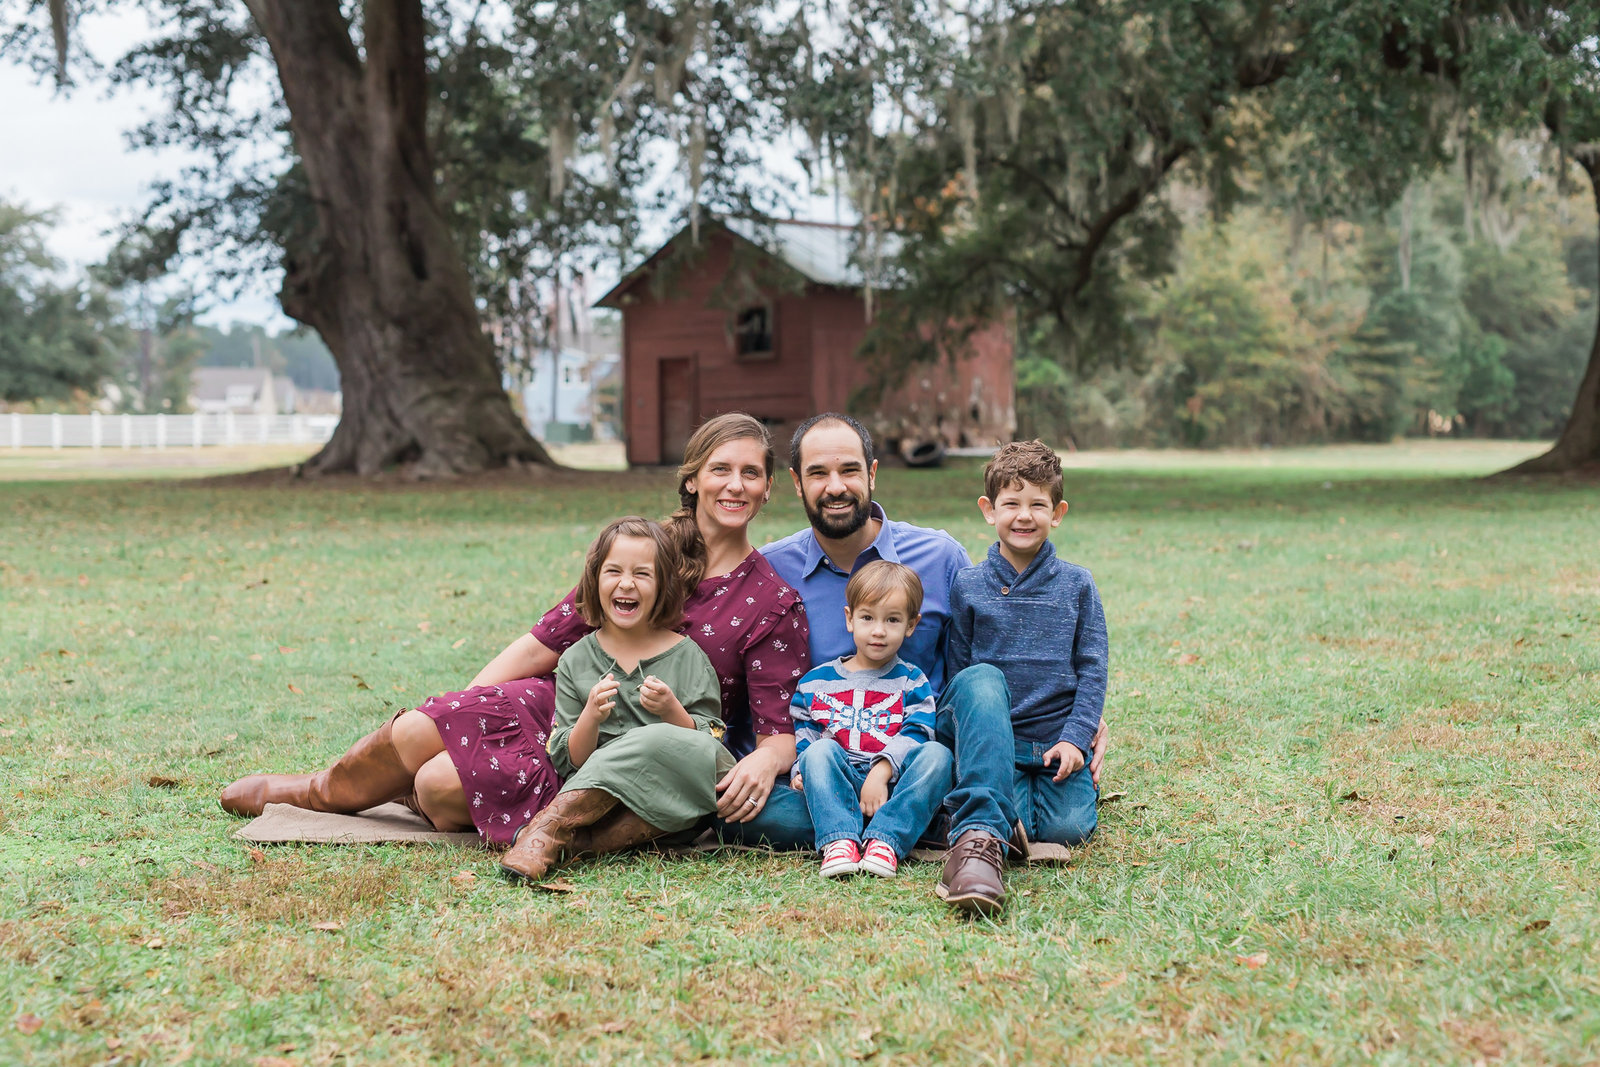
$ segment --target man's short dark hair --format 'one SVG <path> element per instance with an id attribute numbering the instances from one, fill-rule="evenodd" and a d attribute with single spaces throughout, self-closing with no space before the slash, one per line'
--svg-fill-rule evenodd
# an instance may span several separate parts
<path id="1" fill-rule="evenodd" d="M 803 438 L 817 425 L 828 422 L 836 422 L 847 426 L 859 437 L 862 446 L 865 465 L 869 470 L 874 460 L 873 444 L 870 434 L 862 424 L 849 415 L 832 412 L 826 412 L 808 418 L 797 427 L 791 439 L 790 460 L 790 469 L 797 473 L 801 473 L 801 446 Z"/>

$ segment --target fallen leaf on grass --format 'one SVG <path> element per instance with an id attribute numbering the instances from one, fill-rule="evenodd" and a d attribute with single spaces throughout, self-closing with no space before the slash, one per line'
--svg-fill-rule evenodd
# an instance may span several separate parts
<path id="1" fill-rule="evenodd" d="M 1100 984 L 1100 988 L 1104 990 L 1115 988 L 1125 983 L 1128 977 L 1127 973 L 1123 973 L 1114 978 Z"/>
<path id="2" fill-rule="evenodd" d="M 417 629 L 421 632 L 428 633 L 431 629 L 431 622 L 425 620 L 418 623 Z"/>
<path id="3" fill-rule="evenodd" d="M 598 1028 L 602 1033 L 619 1033 L 624 1031 L 627 1027 L 627 1023 L 620 1021 L 612 1021 L 601 1024 Z"/>
<path id="4" fill-rule="evenodd" d="M 355 688 L 363 690 L 370 690 L 371 686 L 359 675 L 352 674 L 351 676 L 356 682 Z"/>
<path id="5" fill-rule="evenodd" d="M 1235 955 L 1236 963 L 1242 964 L 1249 969 L 1253 970 L 1258 969 L 1265 965 L 1269 959 L 1269 955 L 1265 950 L 1248 955 Z"/>
<path id="6" fill-rule="evenodd" d="M 264 659 L 263 655 L 259 653 L 254 653 L 249 656 L 249 659 L 253 661 L 260 661 Z"/>
<path id="7" fill-rule="evenodd" d="M 295 1061 L 284 1057 L 274 1056 L 262 1056 L 252 1060 L 252 1067 L 300 1067 Z"/>
<path id="8" fill-rule="evenodd" d="M 1357 790 L 1352 790 L 1339 796 L 1339 800 L 1351 802 L 1358 801 L 1363 799 Z"/>
<path id="9" fill-rule="evenodd" d="M 113 1036 L 107 1036 L 105 1042 L 107 1049 L 113 1051 L 120 1048 L 124 1043 L 123 1039 Z"/>
<path id="10" fill-rule="evenodd" d="M 243 587 L 247 590 L 256 588 L 268 584 L 268 578 L 262 578 L 257 581 L 249 583 Z"/>
<path id="11" fill-rule="evenodd" d="M 328 921 L 313 924 L 311 929 L 324 932 L 335 932 L 342 931 L 343 927 L 342 923 Z"/>
<path id="12" fill-rule="evenodd" d="M 164 947 L 165 943 L 163 939 L 159 937 L 153 937 L 143 943 L 144 947 L 154 950 L 158 950 Z"/>
<path id="13" fill-rule="evenodd" d="M 1538 919 L 1532 921 L 1525 925 L 1522 929 L 1524 933 L 1535 932 L 1545 929 L 1551 925 L 1551 920 L 1545 919 Z"/>
<path id="14" fill-rule="evenodd" d="M 1140 698 L 1144 696 L 1144 693 L 1140 690 L 1132 690 L 1127 695 L 1131 698 Z"/>
<path id="15" fill-rule="evenodd" d="M 576 892 L 578 887 L 569 881 L 562 879 L 549 882 L 537 884 L 536 888 L 553 893 L 567 894 Z"/>
<path id="16" fill-rule="evenodd" d="M 18 1016 L 15 1021 L 16 1029 L 25 1035 L 33 1035 L 43 1027 L 43 1019 L 32 1013 L 25 1013 Z"/>
<path id="17" fill-rule="evenodd" d="M 297 695 L 304 695 L 302 690 L 292 683 L 288 683 L 288 687 L 289 691 Z"/>
<path id="18" fill-rule="evenodd" d="M 172 789 L 177 787 L 179 782 L 175 779 L 159 775 L 151 775 L 146 779 L 147 785 L 153 788 L 157 788 Z"/>
<path id="19" fill-rule="evenodd" d="M 285 646 L 278 646 L 277 651 L 281 654 L 291 654 L 300 650 L 297 648 Z"/>
<path id="20" fill-rule="evenodd" d="M 459 888 L 464 889 L 472 887 L 477 880 L 477 876 L 474 872 L 464 870 L 453 875 L 449 878 L 449 882 Z"/>
<path id="21" fill-rule="evenodd" d="M 262 849 L 253 847 L 248 850 L 248 857 L 251 863 L 258 864 L 263 864 L 267 861 L 266 853 Z"/>
<path id="22" fill-rule="evenodd" d="M 452 649 L 460 649 L 466 642 L 467 638 L 461 638 L 452 644 Z"/>
<path id="23" fill-rule="evenodd" d="M 92 861 L 89 857 L 84 856 L 80 856 L 75 860 L 77 867 L 84 868 L 90 865 Z"/>
<path id="24" fill-rule="evenodd" d="M 1200 662 L 1200 656 L 1192 653 L 1183 653 L 1175 659 L 1177 664 L 1183 666 L 1192 665 Z"/>
<path id="25" fill-rule="evenodd" d="M 1098 803 L 1102 805 L 1113 803 L 1123 799 L 1128 795 L 1125 791 L 1119 791 L 1106 794 L 1099 799 Z"/>
<path id="26" fill-rule="evenodd" d="M 57 656 L 68 658 L 73 658 L 76 654 L 69 650 L 63 648 L 57 650 Z"/>
<path id="27" fill-rule="evenodd" d="M 80 587 L 87 587 L 89 583 L 89 577 L 85 574 L 79 574 L 77 577 L 77 582 Z"/>

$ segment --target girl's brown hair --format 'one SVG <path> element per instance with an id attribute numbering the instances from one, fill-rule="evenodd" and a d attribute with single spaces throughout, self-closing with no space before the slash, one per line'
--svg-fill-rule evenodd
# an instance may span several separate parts
<path id="1" fill-rule="evenodd" d="M 703 423 L 691 436 L 685 446 L 684 460 L 678 470 L 680 507 L 664 520 L 664 525 L 676 546 L 680 561 L 679 575 L 686 591 L 694 589 L 704 577 L 707 560 L 706 547 L 696 521 L 697 494 L 687 488 L 688 483 L 708 461 L 712 453 L 724 445 L 739 440 L 755 440 L 763 446 L 764 473 L 770 479 L 773 473 L 775 458 L 770 434 L 765 425 L 750 415 L 736 412 L 716 416 Z"/>
<path id="2" fill-rule="evenodd" d="M 605 527 L 588 549 L 583 572 L 577 590 L 576 605 L 585 622 L 598 628 L 604 619 L 598 589 L 601 568 L 618 538 L 626 536 L 651 540 L 655 546 L 655 564 L 657 579 L 657 596 L 648 623 L 654 629 L 673 630 L 680 624 L 687 588 L 680 579 L 682 568 L 677 547 L 671 535 L 660 524 L 638 516 L 629 516 L 614 521 Z"/>

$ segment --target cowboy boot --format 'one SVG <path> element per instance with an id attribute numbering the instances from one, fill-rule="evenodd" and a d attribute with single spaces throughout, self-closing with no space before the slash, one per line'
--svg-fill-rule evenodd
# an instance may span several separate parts
<path id="1" fill-rule="evenodd" d="M 268 803 L 288 804 L 313 811 L 354 813 L 409 794 L 415 777 L 405 766 L 391 739 L 393 719 L 376 731 L 357 742 L 332 767 L 311 775 L 254 775 L 238 780 L 224 790 L 219 801 L 224 810 L 237 815 L 258 816 Z"/>
<path id="2" fill-rule="evenodd" d="M 575 831 L 568 851 L 573 859 L 593 857 L 637 847 L 646 844 L 665 833 L 626 807 L 618 805 L 591 826 Z"/>
<path id="3" fill-rule="evenodd" d="M 616 797 L 600 789 L 580 789 L 561 792 L 525 826 L 517 834 L 510 849 L 502 856 L 501 867 L 514 876 L 532 881 L 543 877 L 550 869 L 572 858 L 571 847 L 575 833 L 581 828 L 590 826 L 618 804 Z"/>

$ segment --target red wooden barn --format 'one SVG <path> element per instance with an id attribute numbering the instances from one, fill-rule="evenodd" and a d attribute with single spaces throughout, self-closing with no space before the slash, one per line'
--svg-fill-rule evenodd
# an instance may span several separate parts
<path id="1" fill-rule="evenodd" d="M 869 370 L 854 355 L 870 322 L 861 273 L 850 261 L 855 231 L 847 226 L 783 221 L 762 229 L 736 219 L 703 224 L 697 246 L 686 228 L 596 303 L 622 311 L 623 423 L 629 463 L 639 465 L 678 463 L 690 432 L 708 416 L 741 410 L 769 422 L 780 440 L 795 424 L 818 411 L 847 410 L 852 392 L 869 382 Z M 874 410 L 853 412 L 874 434 L 882 451 L 943 443 L 946 447 L 991 445 L 1010 440 L 1015 430 L 1013 342 L 1009 327 L 994 324 L 974 333 L 963 358 L 915 367 L 907 380 Z"/>

